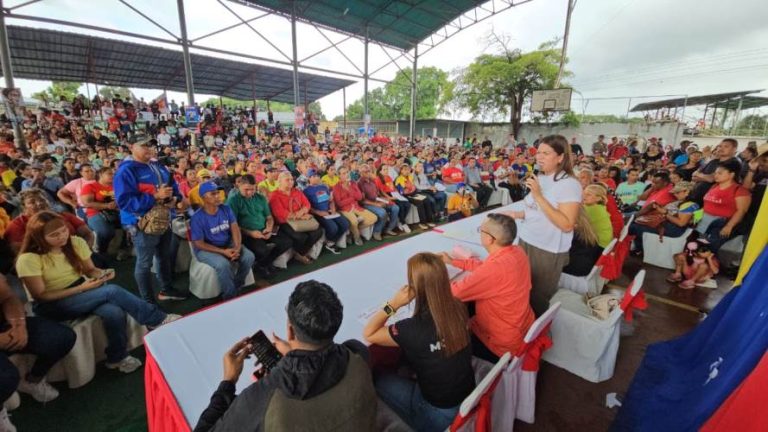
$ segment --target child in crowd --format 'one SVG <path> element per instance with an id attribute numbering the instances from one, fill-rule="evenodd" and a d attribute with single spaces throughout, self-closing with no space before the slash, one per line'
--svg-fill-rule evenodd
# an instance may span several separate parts
<path id="1" fill-rule="evenodd" d="M 698 284 L 707 281 L 719 272 L 719 263 L 717 259 L 709 246 L 709 242 L 704 239 L 698 239 L 697 241 L 689 242 L 683 252 L 679 253 L 674 256 L 676 267 L 674 272 L 667 277 L 667 281 L 674 283 L 680 282 L 679 287 L 685 289 L 693 289 Z"/>
<path id="2" fill-rule="evenodd" d="M 468 217 L 472 215 L 475 208 L 479 207 L 479 204 L 474 195 L 466 186 L 463 182 L 457 185 L 457 193 L 449 197 L 447 205 L 448 220 L 453 221 Z"/>

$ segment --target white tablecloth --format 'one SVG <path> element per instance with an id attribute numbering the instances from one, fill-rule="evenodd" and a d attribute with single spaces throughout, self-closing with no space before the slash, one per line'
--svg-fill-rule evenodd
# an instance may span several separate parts
<path id="1" fill-rule="evenodd" d="M 446 224 L 440 226 L 434 229 L 434 231 L 446 237 L 477 245 L 481 245 L 478 229 L 486 218 L 488 213 L 497 213 L 512 210 L 517 210 L 522 206 L 521 201 L 516 204 L 515 203 L 484 212 Z"/>
<path id="2" fill-rule="evenodd" d="M 156 330 L 145 337 L 145 345 L 155 359 L 189 424 L 192 428 L 207 405 L 210 397 L 222 378 L 222 356 L 235 342 L 261 329 L 269 336 L 273 331 L 283 338 L 286 334 L 286 307 L 289 296 L 298 282 L 314 279 L 329 284 L 337 292 L 344 307 L 344 319 L 335 340 L 339 342 L 349 339 L 362 340 L 363 316 L 389 299 L 395 291 L 407 282 L 406 263 L 413 254 L 425 251 L 433 252 L 448 251 L 461 242 L 437 233 L 428 232 L 355 257 L 190 315 Z M 251 384 L 251 374 L 254 368 L 253 360 L 248 360 L 237 384 L 238 393 Z M 482 248 L 469 245 L 468 249 L 483 257 Z M 449 266 L 451 276 L 458 274 L 457 270 Z"/>

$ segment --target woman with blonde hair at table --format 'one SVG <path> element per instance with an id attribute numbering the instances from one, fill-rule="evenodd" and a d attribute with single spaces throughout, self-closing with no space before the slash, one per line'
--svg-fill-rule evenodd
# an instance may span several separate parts
<path id="1" fill-rule="evenodd" d="M 607 191 L 603 185 L 596 184 L 592 184 L 583 189 L 583 207 L 590 224 L 598 239 L 598 245 L 604 249 L 613 239 L 613 232 L 611 224 L 610 216 L 606 207 L 607 198 Z"/>
<path id="2" fill-rule="evenodd" d="M 531 304 L 538 317 L 548 309 L 550 299 L 557 289 L 557 285 L 563 268 L 568 264 L 570 247 L 582 200 L 582 187 L 573 172 L 570 146 L 563 135 L 550 135 L 541 139 L 536 156 L 536 161 L 540 169 L 539 174 L 527 178 L 523 184 L 531 191 L 514 210 L 505 213 L 517 220 L 520 243 L 529 258 L 532 278 Z"/>
<path id="3" fill-rule="evenodd" d="M 393 372 L 384 373 L 375 377 L 375 386 L 379 397 L 416 431 L 443 431 L 451 424 L 461 403 L 475 387 L 474 375 L 471 363 L 472 351 L 470 342 L 469 321 L 466 307 L 452 295 L 451 285 L 446 266 L 440 256 L 430 253 L 419 253 L 410 258 L 407 265 L 408 284 L 401 288 L 368 322 L 363 333 L 368 343 L 389 347 L 399 347 L 404 359 L 415 373 L 416 379 L 401 376 Z M 387 326 L 386 321 L 400 309 L 415 299 L 413 316 Z"/>

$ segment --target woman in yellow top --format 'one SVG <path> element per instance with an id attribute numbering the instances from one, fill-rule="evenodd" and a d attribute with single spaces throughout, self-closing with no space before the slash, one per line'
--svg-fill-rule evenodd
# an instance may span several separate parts
<path id="1" fill-rule="evenodd" d="M 585 187 L 583 193 L 583 206 L 590 223 L 598 238 L 598 245 L 604 249 L 610 243 L 613 238 L 613 231 L 609 214 L 606 208 L 607 196 L 607 192 L 604 186 L 596 184 Z"/>
<path id="2" fill-rule="evenodd" d="M 91 260 L 91 251 L 85 241 L 70 234 L 64 219 L 55 212 L 43 211 L 33 216 L 28 223 L 26 233 L 16 265 L 17 272 L 35 301 L 34 310 L 37 315 L 60 321 L 74 319 L 94 314 L 102 319 L 107 335 L 108 345 L 105 351 L 107 356 L 106 367 L 129 373 L 141 366 L 141 362 L 127 353 L 126 312 L 142 325 L 156 327 L 178 319 L 180 315 L 166 314 L 156 305 L 146 302 L 117 285 L 106 283 L 114 278 L 114 271 L 107 271 L 96 268 Z"/>

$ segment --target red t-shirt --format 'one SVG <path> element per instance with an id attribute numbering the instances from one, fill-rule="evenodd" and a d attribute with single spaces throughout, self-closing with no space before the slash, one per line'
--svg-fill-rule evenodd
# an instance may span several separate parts
<path id="1" fill-rule="evenodd" d="M 464 177 L 463 170 L 454 166 L 448 166 L 442 170 L 442 178 L 445 183 L 450 184 L 455 184 L 460 183 L 464 181 Z"/>
<path id="2" fill-rule="evenodd" d="M 660 206 L 663 207 L 672 202 L 675 201 L 675 197 L 670 192 L 674 186 L 673 184 L 669 184 L 668 186 L 663 189 L 656 192 L 650 194 L 643 207 L 647 207 L 650 203 L 655 202 Z"/>
<path id="3" fill-rule="evenodd" d="M 705 195 L 703 199 L 703 209 L 705 213 L 718 217 L 729 218 L 733 216 L 737 210 L 736 201 L 736 197 L 750 196 L 750 192 L 745 188 L 738 184 L 734 184 L 724 189 L 720 188 L 718 184 L 714 184 Z"/>
<path id="4" fill-rule="evenodd" d="M 374 179 L 376 185 L 379 190 L 385 193 L 391 193 L 396 191 L 394 183 L 392 179 L 387 175 L 383 175 L 384 181 L 378 176 Z"/>
<path id="5" fill-rule="evenodd" d="M 94 201 L 98 203 L 114 202 L 114 192 L 112 186 L 105 186 L 98 182 L 91 182 L 82 187 L 81 195 L 93 195 Z M 90 207 L 85 209 L 87 217 L 89 218 L 98 214 L 99 210 Z"/>
<path id="6" fill-rule="evenodd" d="M 10 243 L 22 243 L 24 238 L 29 217 L 21 215 L 12 220 L 8 226 L 5 233 L 5 239 Z M 78 219 L 75 215 L 67 212 L 59 213 L 64 219 L 69 229 L 71 235 L 75 235 L 78 229 L 85 224 L 82 220 Z"/>

